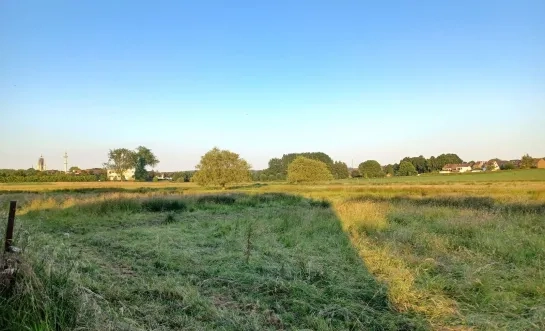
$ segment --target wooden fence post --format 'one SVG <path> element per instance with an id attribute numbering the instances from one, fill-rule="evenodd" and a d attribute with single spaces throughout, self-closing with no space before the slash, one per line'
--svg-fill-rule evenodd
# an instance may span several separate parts
<path id="1" fill-rule="evenodd" d="M 8 220 L 8 221 L 5 240 L 5 250 L 7 253 L 10 249 L 13 239 L 13 234 L 15 218 L 16 208 L 16 201 L 10 201 Z"/>

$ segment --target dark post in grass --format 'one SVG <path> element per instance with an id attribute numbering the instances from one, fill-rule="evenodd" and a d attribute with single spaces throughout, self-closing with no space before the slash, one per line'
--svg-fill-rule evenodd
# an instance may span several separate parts
<path id="1" fill-rule="evenodd" d="M 7 253 L 10 249 L 12 243 L 13 237 L 13 232 L 15 219 L 16 205 L 16 201 L 10 201 L 9 213 L 8 217 L 8 221 L 5 240 L 5 250 Z"/>

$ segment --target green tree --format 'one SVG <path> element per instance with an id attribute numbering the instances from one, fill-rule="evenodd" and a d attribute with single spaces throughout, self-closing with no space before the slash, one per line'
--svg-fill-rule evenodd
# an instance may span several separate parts
<path id="1" fill-rule="evenodd" d="M 420 173 L 424 173 L 430 171 L 432 171 L 428 169 L 428 160 L 421 155 L 417 157 L 406 157 L 400 161 L 406 161 L 411 162 L 419 174 Z"/>
<path id="2" fill-rule="evenodd" d="M 533 158 L 528 154 L 524 154 L 526 155 L 522 156 L 520 166 L 521 169 L 528 169 L 534 167 L 535 162 Z"/>
<path id="3" fill-rule="evenodd" d="M 138 163 L 139 162 L 144 162 L 144 167 L 146 166 L 155 167 L 159 162 L 159 161 L 152 151 L 148 148 L 143 146 L 139 146 L 134 153 L 134 158 L 135 168 Z M 144 161 L 139 161 L 140 158 Z"/>
<path id="4" fill-rule="evenodd" d="M 399 170 L 399 163 L 395 163 L 394 165 L 393 163 L 394 175 L 398 175 L 397 174 Z"/>
<path id="5" fill-rule="evenodd" d="M 302 156 L 298 156 L 295 160 L 290 163 L 288 167 L 288 182 L 293 183 L 309 182 L 313 182 L 324 181 L 334 179 L 326 163 L 321 161 L 307 158 Z"/>
<path id="6" fill-rule="evenodd" d="M 282 173 L 286 172 L 286 170 L 281 159 L 277 158 L 272 158 L 269 162 L 268 164 L 269 166 L 267 170 L 267 173 L 271 174 L 275 174 Z"/>
<path id="7" fill-rule="evenodd" d="M 352 169 L 350 173 L 351 178 L 356 178 L 361 177 L 361 174 L 358 169 Z"/>
<path id="8" fill-rule="evenodd" d="M 259 180 L 264 182 L 265 181 L 269 180 L 268 179 L 268 177 L 265 173 L 261 173 L 259 176 Z"/>
<path id="9" fill-rule="evenodd" d="M 286 176 L 287 174 L 289 164 L 293 161 L 299 156 L 302 156 L 307 158 L 321 161 L 325 163 L 328 167 L 330 171 L 332 171 L 333 161 L 330 156 L 322 152 L 307 152 L 303 153 L 296 153 L 284 154 L 281 159 L 274 158 L 269 161 L 269 168 L 264 171 L 268 174 L 276 174 L 280 173 Z"/>
<path id="10" fill-rule="evenodd" d="M 349 177 L 349 172 L 346 163 L 340 161 L 336 161 L 332 166 L 331 169 L 332 174 L 335 179 L 344 179 Z"/>
<path id="11" fill-rule="evenodd" d="M 412 176 L 417 175 L 418 172 L 412 163 L 408 161 L 401 161 L 400 165 L 399 166 L 398 175 L 401 176 Z"/>
<path id="12" fill-rule="evenodd" d="M 377 161 L 373 160 L 368 160 L 366 161 L 361 163 L 358 167 L 360 173 L 363 177 L 368 178 L 373 178 L 384 177 L 384 173 L 381 166 Z"/>
<path id="13" fill-rule="evenodd" d="M 436 158 L 435 156 L 431 156 L 427 161 L 428 171 L 431 172 L 440 170 L 439 166 L 438 168 L 438 163 Z"/>
<path id="14" fill-rule="evenodd" d="M 76 166 L 73 166 L 69 168 L 69 172 L 73 172 L 81 170 L 80 168 Z"/>
<path id="15" fill-rule="evenodd" d="M 117 149 L 109 150 L 108 157 L 108 162 L 104 164 L 105 168 L 112 170 L 120 176 L 121 180 L 125 179 L 123 174 L 128 170 L 132 168 L 135 163 L 135 153 L 129 149 L 123 148 L 119 148 Z"/>
<path id="16" fill-rule="evenodd" d="M 233 183 L 247 182 L 251 181 L 250 166 L 244 159 L 240 158 L 239 154 L 234 153 L 227 150 L 221 150 L 216 147 L 214 148 L 201 157 L 201 161 L 196 167 L 197 171 L 192 178 L 193 181 L 200 185 L 218 185 L 225 189 L 226 185 Z"/>
<path id="17" fill-rule="evenodd" d="M 138 157 L 136 164 L 135 171 L 135 180 L 140 181 L 146 181 L 148 178 L 148 172 L 145 167 L 146 167 L 146 160 L 142 157 Z"/>
<path id="18" fill-rule="evenodd" d="M 446 164 L 458 164 L 463 163 L 463 161 L 458 155 L 450 153 L 446 154 L 442 154 L 437 157 L 435 161 L 435 167 L 432 171 L 438 171 L 442 169 Z"/>
<path id="19" fill-rule="evenodd" d="M 383 171 L 384 171 L 385 174 L 393 176 L 394 174 L 394 166 L 391 164 L 389 164 L 385 166 Z"/>
<path id="20" fill-rule="evenodd" d="M 515 165 L 511 162 L 505 162 L 507 163 L 503 163 L 500 167 L 501 170 L 511 170 L 515 169 Z"/>

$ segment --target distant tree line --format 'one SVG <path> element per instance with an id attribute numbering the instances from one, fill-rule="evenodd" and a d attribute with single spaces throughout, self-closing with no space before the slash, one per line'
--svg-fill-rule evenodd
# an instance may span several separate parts
<path id="1" fill-rule="evenodd" d="M 405 157 L 398 163 L 381 166 L 377 160 L 367 160 L 359 164 L 357 169 L 349 169 L 345 162 L 335 161 L 328 155 L 322 152 L 293 153 L 285 154 L 280 158 L 273 158 L 269 160 L 267 169 L 261 170 L 251 170 L 251 166 L 237 154 L 230 151 L 214 148 L 204 155 L 194 171 L 182 171 L 165 174 L 169 179 L 178 182 L 195 182 L 201 185 L 217 185 L 225 187 L 229 184 L 251 181 L 285 181 L 296 183 L 360 177 L 369 178 L 378 178 L 388 176 L 409 176 L 440 171 L 446 164 L 459 164 L 464 162 L 457 154 L 448 153 L 426 158 L 422 155 L 415 157 Z M 107 170 L 111 170 L 121 175 L 131 168 L 135 170 L 135 181 L 158 180 L 157 173 L 146 169 L 145 167 L 158 165 L 159 161 L 150 149 L 140 145 L 134 150 L 123 148 L 111 149 L 108 153 L 108 161 L 104 165 L 104 169 L 81 170 L 75 166 L 71 167 L 69 173 L 52 170 L 46 171 L 38 171 L 32 168 L 25 170 L 0 169 L 0 182 L 75 182 L 107 180 Z M 490 160 L 483 164 L 483 168 L 490 169 L 496 160 L 501 170 L 536 168 L 538 160 L 526 154 L 519 160 L 508 162 L 497 159 Z M 470 161 L 472 167 L 476 162 Z"/>
<path id="2" fill-rule="evenodd" d="M 365 175 L 370 178 L 374 177 L 393 176 L 409 176 L 426 173 L 437 172 L 441 170 L 446 164 L 459 164 L 464 162 L 457 154 L 449 153 L 445 154 L 442 154 L 436 157 L 434 156 L 427 158 L 421 155 L 416 157 L 405 157 L 398 163 L 385 165 L 380 172 L 375 164 L 379 162 L 373 163 L 375 171 L 369 172 L 369 162 L 374 160 L 370 160 L 363 163 L 358 167 L 359 175 L 365 177 Z M 365 164 L 362 170 L 362 164 Z"/>
<path id="3" fill-rule="evenodd" d="M 299 157 L 319 161 L 324 163 L 334 179 L 342 179 L 349 178 L 350 174 L 347 166 L 344 162 L 338 161 L 334 162 L 330 156 L 322 152 L 307 152 L 305 153 L 295 153 L 285 154 L 280 158 L 273 158 L 269 160 L 267 169 L 260 171 L 255 171 L 251 174 L 254 181 L 260 181 L 287 180 L 288 174 L 288 167 L 293 161 Z"/>
<path id="4" fill-rule="evenodd" d="M 178 171 L 180 172 L 175 172 L 171 174 L 172 181 L 181 182 L 190 182 L 192 178 L 196 171 Z"/>
<path id="5" fill-rule="evenodd" d="M 105 171 L 101 173 L 88 173 L 82 170 L 80 174 L 67 173 L 55 171 L 39 171 L 31 168 L 26 170 L 0 169 L 0 182 L 4 183 L 15 182 L 85 182 L 102 180 L 106 180 L 106 175 Z"/>

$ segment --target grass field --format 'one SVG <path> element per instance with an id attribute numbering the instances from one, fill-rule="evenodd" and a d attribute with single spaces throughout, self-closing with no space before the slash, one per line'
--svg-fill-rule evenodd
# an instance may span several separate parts
<path id="1" fill-rule="evenodd" d="M 305 186 L 267 183 L 236 187 L 226 191 L 203 189 L 188 183 L 59 183 L 40 185 L 0 185 L 1 227 L 5 227 L 7 201 L 14 199 L 19 203 L 16 244 L 24 249 L 14 286 L 2 292 L 0 300 L 0 324 L 7 330 L 48 330 L 65 329 L 120 330 L 221 329 L 230 330 L 293 329 L 332 330 L 441 330 L 454 329 L 496 330 L 545 330 L 545 181 L 541 180 L 545 170 L 505 173 L 413 177 L 414 182 L 383 179 L 366 182 L 340 182 Z"/>

